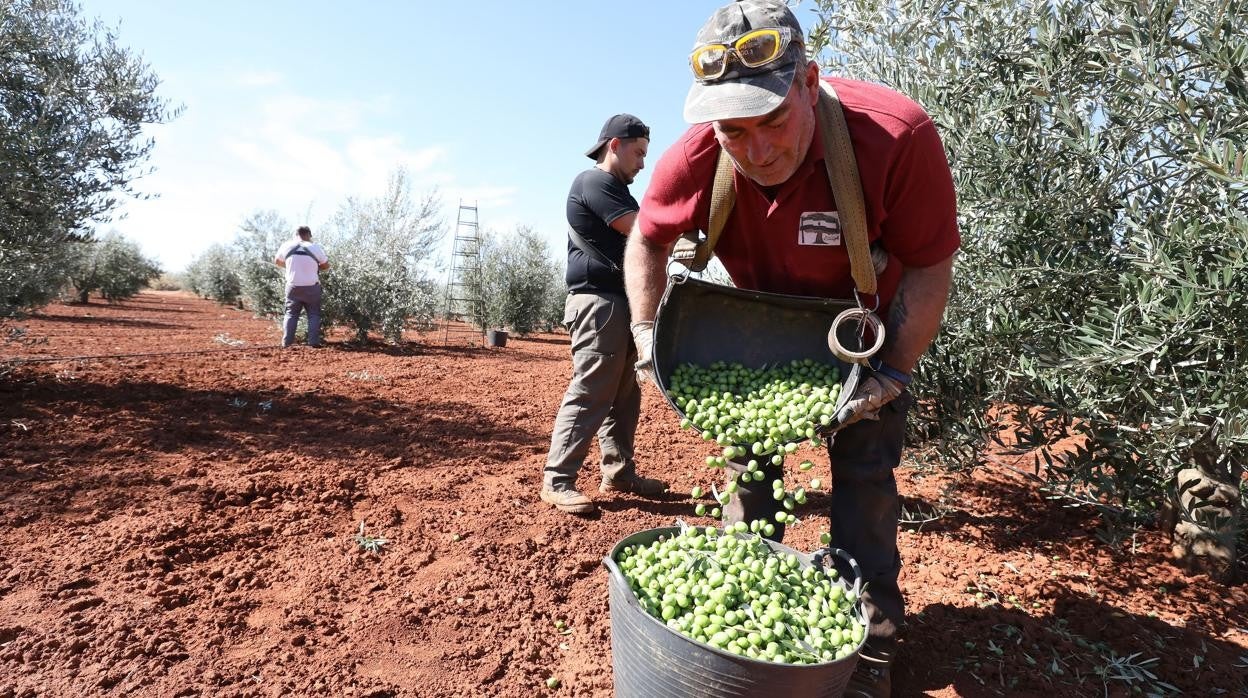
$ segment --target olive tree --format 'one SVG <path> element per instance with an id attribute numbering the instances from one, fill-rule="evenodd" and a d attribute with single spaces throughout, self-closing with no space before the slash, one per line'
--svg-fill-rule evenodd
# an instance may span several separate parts
<path id="1" fill-rule="evenodd" d="M 552 328 L 562 319 L 562 297 L 566 291 L 560 265 L 554 262 L 545 239 L 526 226 L 518 226 L 511 236 L 488 232 L 482 237 L 478 265 L 467 271 L 465 281 L 468 296 L 481 299 L 480 310 L 473 314 L 473 321 L 480 329 L 507 328 L 521 335 Z"/>
<path id="2" fill-rule="evenodd" d="M 275 265 L 274 261 L 278 248 L 291 237 L 294 230 L 278 212 L 271 210 L 255 211 L 243 221 L 233 244 L 239 262 L 238 275 L 241 294 L 246 305 L 258 315 L 269 317 L 280 315 L 284 312 L 285 295 L 284 291 L 285 279 L 283 270 Z"/>
<path id="3" fill-rule="evenodd" d="M 137 244 L 124 238 L 114 231 L 99 240 L 78 243 L 74 246 L 79 255 L 69 267 L 70 280 L 79 302 L 87 303 L 91 292 L 97 292 L 109 302 L 133 297 L 146 285 L 160 276 L 162 272 L 159 264 L 154 260 L 145 256 Z"/>
<path id="4" fill-rule="evenodd" d="M 156 93 L 158 79 L 138 55 L 119 45 L 112 31 L 80 17 L 71 0 L 8 0 L 0 4 L 0 174 L 0 318 L 45 304 L 60 291 L 66 280 L 74 244 L 90 238 L 89 224 L 106 221 L 122 195 L 134 193 L 130 186 L 151 151 L 152 141 L 142 137 L 142 126 L 162 122 L 173 116 Z"/>
<path id="5" fill-rule="evenodd" d="M 549 281 L 542 304 L 542 309 L 539 316 L 539 329 L 544 332 L 551 332 L 563 326 L 564 315 L 568 294 L 566 278 L 566 258 L 557 262 L 552 262 L 548 273 Z"/>
<path id="6" fill-rule="evenodd" d="M 241 264 L 237 251 L 230 246 L 215 243 L 190 263 L 185 273 L 187 283 L 191 290 L 201 297 L 212 299 L 224 304 L 235 304 L 241 300 L 242 284 L 238 270 Z"/>
<path id="7" fill-rule="evenodd" d="M 400 342 L 403 330 L 410 326 L 426 328 L 434 324 L 438 302 L 435 284 L 430 275 L 431 258 L 446 231 L 440 212 L 440 201 L 436 191 L 431 191 L 418 198 L 413 196 L 408 174 L 400 168 L 390 177 L 385 193 L 373 199 L 349 198 L 333 218 L 324 244 L 332 267 L 321 276 L 324 293 L 323 322 L 343 323 L 355 328 L 357 341 L 366 341 L 370 331 L 378 331 L 388 342 Z"/>
<path id="8" fill-rule="evenodd" d="M 914 98 L 931 114 L 944 138 L 958 193 L 963 246 L 943 332 L 920 365 L 915 385 L 924 404 L 917 425 L 953 463 L 972 463 L 1001 425 L 988 417 L 1010 414 L 1022 447 L 1037 449 L 1037 473 L 1054 493 L 1100 508 L 1110 522 L 1149 520 L 1175 493 L 1176 475 L 1195 469 L 1200 475 L 1182 477 L 1184 517 L 1211 536 L 1225 558 L 1240 494 L 1236 485 L 1248 456 L 1248 219 L 1248 181 L 1243 160 L 1248 149 L 1248 4 L 1240 0 L 1190 0 L 1168 3 L 1101 0 L 1082 2 L 817 0 L 810 46 L 836 73 L 886 84 Z"/>

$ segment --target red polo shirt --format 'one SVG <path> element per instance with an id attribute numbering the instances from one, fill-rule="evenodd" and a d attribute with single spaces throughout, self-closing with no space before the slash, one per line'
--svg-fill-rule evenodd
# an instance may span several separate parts
<path id="1" fill-rule="evenodd" d="M 878 279 L 882 314 L 895 293 L 903 267 L 927 267 L 948 258 L 960 245 L 952 179 L 940 138 L 927 114 L 915 102 L 890 89 L 864 82 L 824 77 L 836 89 L 844 109 L 862 183 L 870 241 L 879 243 L 890 255 L 889 263 Z M 853 283 L 844 239 L 824 164 L 823 142 L 818 127 L 806 157 L 793 176 L 777 188 L 772 201 L 759 186 L 738 171 L 733 178 L 737 199 L 714 251 L 738 287 L 769 292 L 842 299 L 852 298 Z M 708 228 L 711 186 L 718 148 L 710 123 L 692 126 L 658 161 L 639 211 L 639 230 L 647 239 L 667 245 L 684 233 Z"/>

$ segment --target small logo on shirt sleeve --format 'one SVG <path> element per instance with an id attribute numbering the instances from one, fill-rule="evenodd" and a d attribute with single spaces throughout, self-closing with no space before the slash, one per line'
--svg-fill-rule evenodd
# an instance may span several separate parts
<path id="1" fill-rule="evenodd" d="M 841 225 L 839 219 L 839 212 L 834 211 L 826 212 L 804 212 L 799 220 L 798 244 L 805 246 L 836 246 L 841 244 Z"/>

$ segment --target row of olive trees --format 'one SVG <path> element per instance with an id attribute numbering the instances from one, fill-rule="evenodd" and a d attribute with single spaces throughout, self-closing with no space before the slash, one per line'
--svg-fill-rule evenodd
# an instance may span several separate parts
<path id="1" fill-rule="evenodd" d="M 155 92 L 159 80 L 137 54 L 117 44 L 112 31 L 81 18 L 72 0 L 10 0 L 0 3 L 0 173 L 0 318 L 13 316 L 45 304 L 64 289 L 83 242 L 90 239 L 90 225 L 108 220 L 120 197 L 134 192 L 129 187 L 149 153 L 153 142 L 140 136 L 143 125 L 163 122 L 173 115 Z"/>
<path id="2" fill-rule="evenodd" d="M 187 288 L 202 297 L 212 299 L 224 304 L 239 304 L 242 299 L 242 282 L 239 270 L 242 260 L 234 246 L 217 243 L 211 246 L 193 260 L 184 272 L 184 280 Z"/>
<path id="3" fill-rule="evenodd" d="M 436 190 L 414 197 L 407 173 L 400 169 L 392 175 L 383 193 L 375 198 L 349 198 L 322 229 L 315 230 L 315 238 L 326 250 L 332 268 L 320 274 L 324 300 L 322 318 L 323 326 L 344 325 L 354 329 L 357 341 L 365 341 L 371 331 L 394 343 L 400 341 L 403 329 L 432 327 L 440 307 L 432 274 L 433 252 L 446 234 Z M 295 228 L 275 211 L 259 211 L 245 219 L 233 243 L 213 245 L 191 262 L 186 271 L 186 281 L 192 291 L 223 303 L 244 306 L 263 316 L 281 316 L 284 304 L 284 272 L 273 264 L 279 246 L 293 237 Z"/>
<path id="4" fill-rule="evenodd" d="M 430 329 L 447 312 L 444 290 L 428 273 L 437 245 L 445 235 L 436 194 L 432 192 L 417 200 L 411 197 L 405 174 L 397 173 L 383 196 L 376 199 L 348 199 L 318 237 L 331 260 L 331 270 L 320 273 L 324 291 L 323 323 L 351 326 L 361 342 L 372 331 L 397 344 L 405 328 Z M 554 262 L 544 238 L 522 225 L 510 236 L 486 231 L 476 251 L 476 265 L 463 271 L 462 295 L 480 300 L 470 308 L 455 309 L 481 329 L 505 328 L 519 334 L 553 330 L 561 324 L 566 293 L 562 264 Z M 248 308 L 263 316 L 279 316 L 284 310 L 284 274 L 272 263 L 277 249 L 290 238 L 293 227 L 274 211 L 261 211 L 246 218 L 232 244 L 211 246 L 191 263 L 185 274 L 188 287 L 203 297 Z"/>
<path id="5" fill-rule="evenodd" d="M 467 270 L 464 281 L 467 297 L 482 300 L 469 314 L 473 323 L 481 329 L 505 328 L 522 335 L 537 331 L 550 332 L 562 322 L 566 292 L 563 265 L 554 261 L 545 239 L 526 226 L 519 226 L 511 236 L 487 231 L 481 240 L 478 265 Z"/>
<path id="6" fill-rule="evenodd" d="M 273 263 L 279 246 L 294 236 L 295 227 L 291 225 L 275 210 L 255 211 L 243 221 L 234 240 L 228 244 L 218 243 L 210 246 L 190 263 L 184 273 L 184 280 L 188 288 L 202 297 L 214 299 L 224 304 L 245 305 L 259 315 L 269 317 L 281 314 L 284 303 L 284 272 Z"/>
<path id="7" fill-rule="evenodd" d="M 1150 519 L 1172 495 L 1175 475 L 1194 468 L 1225 487 L 1188 478 L 1182 481 L 1203 494 L 1187 497 L 1189 518 L 1202 512 L 1224 520 L 1205 522 L 1224 542 L 1248 454 L 1248 182 L 1244 165 L 1248 146 L 1248 4 L 1240 0 L 1187 0 L 1177 3 L 1140 3 L 1130 0 L 1035 2 L 1012 0 L 818 0 L 811 45 L 845 75 L 885 83 L 915 98 L 932 115 L 944 138 L 958 191 L 963 247 L 943 333 L 922 363 L 916 386 L 928 405 L 918 425 L 954 463 L 972 463 L 1001 426 L 987 406 L 1014 405 L 1022 446 L 1039 448 L 1038 473 L 1056 493 L 1100 507 L 1112 521 Z M 1081 437 L 1075 450 L 1051 448 L 1070 434 Z M 1207 507 L 1217 491 L 1224 506 Z"/>
<path id="8" fill-rule="evenodd" d="M 87 303 L 91 293 L 97 293 L 106 300 L 115 301 L 131 297 L 163 274 L 159 263 L 143 254 L 139 246 L 114 232 L 99 240 L 79 243 L 75 247 L 76 256 L 72 258 L 68 268 L 69 281 L 79 302 Z"/>

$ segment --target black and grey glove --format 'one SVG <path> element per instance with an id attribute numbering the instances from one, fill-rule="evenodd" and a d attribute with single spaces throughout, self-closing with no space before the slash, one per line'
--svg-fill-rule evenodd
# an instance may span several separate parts
<path id="1" fill-rule="evenodd" d="M 880 409 L 889 402 L 901 395 L 911 382 L 911 376 L 874 359 L 871 363 L 872 373 L 860 382 L 854 394 L 838 412 L 834 421 L 836 430 L 862 419 L 878 419 Z"/>

